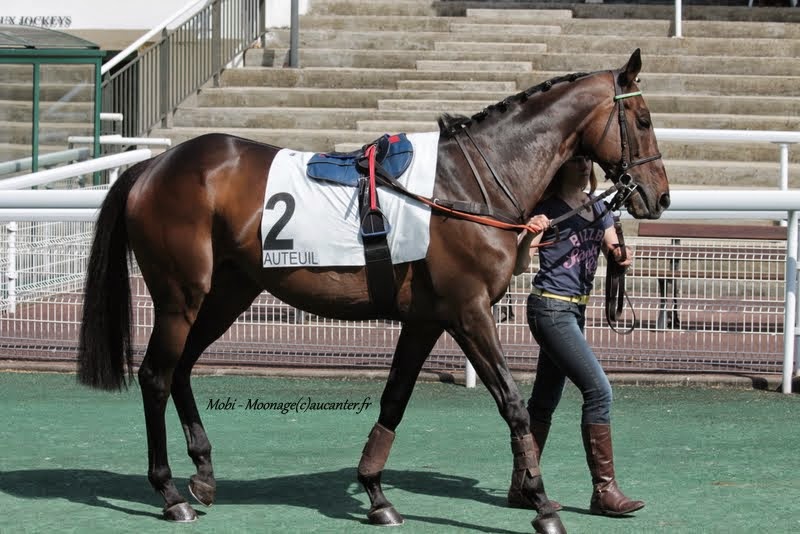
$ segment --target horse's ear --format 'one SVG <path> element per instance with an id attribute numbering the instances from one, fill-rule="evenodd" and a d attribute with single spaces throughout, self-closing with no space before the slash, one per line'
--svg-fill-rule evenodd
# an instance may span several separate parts
<path id="1" fill-rule="evenodd" d="M 633 53 L 626 64 L 621 70 L 619 77 L 619 83 L 621 87 L 626 87 L 631 85 L 636 79 L 640 71 L 642 66 L 640 49 L 638 47 Z"/>

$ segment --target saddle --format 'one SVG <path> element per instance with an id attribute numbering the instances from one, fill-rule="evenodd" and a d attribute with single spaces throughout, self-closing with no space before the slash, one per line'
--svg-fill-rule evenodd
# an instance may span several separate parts
<path id="1" fill-rule="evenodd" d="M 367 157 L 366 153 L 369 148 L 375 146 L 375 161 L 389 177 L 397 179 L 406 171 L 413 157 L 413 146 L 404 133 L 391 135 L 387 134 L 355 151 L 349 152 L 341 152 L 319 153 L 313 155 L 307 165 L 307 176 L 310 178 L 356 187 L 366 173 L 365 165 Z"/>
<path id="2" fill-rule="evenodd" d="M 391 228 L 380 207 L 377 192 L 376 174 L 390 181 L 397 180 L 407 169 L 413 159 L 413 145 L 403 133 L 391 136 L 387 134 L 356 151 L 323 153 L 314 154 L 307 165 L 307 177 L 358 188 L 360 231 L 365 254 L 368 289 L 372 303 L 380 310 L 388 313 L 394 309 L 396 290 L 392 260 L 387 238 Z"/>

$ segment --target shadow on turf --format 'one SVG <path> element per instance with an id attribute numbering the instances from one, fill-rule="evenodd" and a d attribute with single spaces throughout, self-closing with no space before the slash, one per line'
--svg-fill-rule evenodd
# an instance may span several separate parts
<path id="1" fill-rule="evenodd" d="M 366 522 L 366 499 L 361 486 L 357 485 L 355 467 L 326 472 L 284 476 L 253 480 L 217 480 L 217 505 L 287 505 L 311 509 L 331 518 Z M 116 473 L 102 470 L 36 469 L 0 472 L 0 491 L 24 499 L 49 499 L 62 498 L 80 504 L 108 509 L 135 516 L 161 518 L 160 510 L 146 511 L 111 504 L 108 500 L 160 504 L 150 489 L 146 476 Z M 391 489 L 397 489 L 411 493 L 478 502 L 503 508 L 507 507 L 505 495 L 495 494 L 478 487 L 478 480 L 430 471 L 400 471 L 386 470 L 384 474 L 384 488 L 391 499 Z M 407 519 L 432 524 L 502 534 L 514 531 L 463 522 L 451 518 L 420 516 L 401 509 L 400 513 Z M 188 497 L 185 480 L 175 479 L 183 489 L 184 495 Z M 448 505 L 447 509 L 457 514 L 457 507 Z M 192 503 L 202 516 L 202 506 Z"/>

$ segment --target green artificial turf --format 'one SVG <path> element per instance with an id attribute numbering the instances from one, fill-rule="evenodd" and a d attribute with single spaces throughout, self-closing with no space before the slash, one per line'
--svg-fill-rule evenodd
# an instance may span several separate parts
<path id="1" fill-rule="evenodd" d="M 197 377 L 192 383 L 212 446 L 217 483 L 217 502 L 209 509 L 191 501 L 201 516 L 195 524 L 169 524 L 160 519 L 162 501 L 149 487 L 144 419 L 138 387 L 114 394 L 81 388 L 72 375 L 0 373 L 0 532 L 183 532 L 379 532 L 365 522 L 368 499 L 355 478 L 361 450 L 377 417 L 382 381 L 230 377 Z M 566 506 L 560 517 L 570 533 L 755 533 L 800 532 L 800 480 L 797 475 L 800 398 L 771 392 L 727 389 L 636 387 L 614 386 L 613 430 L 619 483 L 628 496 L 646 501 L 647 506 L 630 518 L 612 519 L 587 514 L 591 488 L 580 436 L 580 394 L 569 386 L 557 414 L 541 466 L 548 495 Z M 531 532 L 532 511 L 506 508 L 505 499 L 511 472 L 509 433 L 485 387 L 469 390 L 453 384 L 419 383 L 400 427 L 383 478 L 386 494 L 407 522 L 391 532 Z M 172 473 L 183 492 L 194 470 L 173 405 L 169 403 L 167 417 Z M 305 412 L 245 409 L 248 401 L 287 403 L 309 398 L 316 403 L 372 402 L 366 409 L 335 409 Z M 231 410 L 209 410 L 207 401 L 232 398 L 239 407 Z M 526 395 L 531 385 L 520 385 Z"/>

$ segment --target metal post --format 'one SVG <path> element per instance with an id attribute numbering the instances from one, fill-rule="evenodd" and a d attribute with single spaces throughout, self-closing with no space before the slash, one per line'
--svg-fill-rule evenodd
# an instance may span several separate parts
<path id="1" fill-rule="evenodd" d="M 211 48 L 212 58 L 213 86 L 219 87 L 220 76 L 219 75 L 223 65 L 222 56 L 221 7 L 219 1 L 214 1 L 211 7 Z"/>
<path id="2" fill-rule="evenodd" d="M 682 38 L 682 0 L 675 0 L 675 27 L 674 38 Z"/>
<path id="3" fill-rule="evenodd" d="M 266 0 L 259 0 L 258 5 L 259 21 L 258 28 L 260 39 L 260 45 L 262 50 L 266 49 L 266 34 L 267 30 L 266 25 Z"/>
<path id="4" fill-rule="evenodd" d="M 171 44 L 166 27 L 162 32 L 162 39 L 158 46 L 160 47 L 159 54 L 159 62 L 160 66 L 159 75 L 159 87 L 161 127 L 166 128 L 170 127 L 168 117 L 171 111 L 170 92 L 170 50 Z"/>
<path id="5" fill-rule="evenodd" d="M 476 388 L 476 373 L 474 368 L 470 362 L 465 359 L 465 386 L 468 388 Z"/>
<path id="6" fill-rule="evenodd" d="M 289 67 L 294 68 L 299 68 L 299 4 L 298 0 L 291 0 L 291 17 L 290 40 L 290 48 Z"/>
<path id="7" fill-rule="evenodd" d="M 8 294 L 8 308 L 6 311 L 10 314 L 15 314 L 16 302 L 16 281 L 17 277 L 16 266 L 16 249 L 17 223 L 13 221 L 8 223 L 7 227 L 8 235 L 8 244 L 7 248 L 8 260 L 8 265 L 6 273 Z"/>
<path id="8" fill-rule="evenodd" d="M 788 183 L 789 143 L 779 143 L 780 150 L 780 154 L 779 158 L 780 162 L 780 171 L 779 184 L 780 190 L 788 190 Z"/>
<path id="9" fill-rule="evenodd" d="M 31 150 L 32 162 L 32 172 L 38 172 L 39 146 L 39 123 L 41 115 L 40 112 L 40 64 L 36 61 L 33 65 L 32 82 L 33 82 L 32 95 L 32 129 L 31 133 L 32 139 L 32 146 Z"/>
<path id="10" fill-rule="evenodd" d="M 794 368 L 796 324 L 797 316 L 797 283 L 798 227 L 798 216 L 800 212 L 792 210 L 789 214 L 789 225 L 787 231 L 787 246 L 785 280 L 784 340 L 783 382 L 782 387 L 782 393 L 792 393 L 792 377 Z"/>

